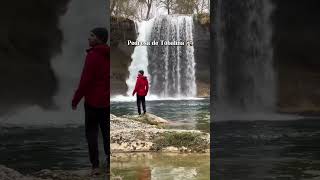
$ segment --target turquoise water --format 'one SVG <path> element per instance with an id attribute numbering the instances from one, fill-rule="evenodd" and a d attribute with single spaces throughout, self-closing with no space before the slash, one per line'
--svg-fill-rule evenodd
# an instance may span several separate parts
<path id="1" fill-rule="evenodd" d="M 166 100 L 148 101 L 146 102 L 147 112 L 151 113 L 168 120 L 172 122 L 175 128 L 186 129 L 197 129 L 209 132 L 209 126 L 210 116 L 209 107 L 210 99 L 204 99 L 202 100 Z M 135 102 L 111 102 L 111 113 L 115 115 L 119 116 L 127 114 L 138 114 L 136 104 Z"/>

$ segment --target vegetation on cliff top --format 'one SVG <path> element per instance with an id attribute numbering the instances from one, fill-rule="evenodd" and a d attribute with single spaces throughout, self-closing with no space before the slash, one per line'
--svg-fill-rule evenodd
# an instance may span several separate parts
<path id="1" fill-rule="evenodd" d="M 210 25 L 210 17 L 209 13 L 201 13 L 203 14 L 198 14 L 194 15 L 194 21 L 198 22 L 201 26 L 202 25 L 209 27 Z"/>
<path id="2" fill-rule="evenodd" d="M 131 19 L 142 20 L 147 20 L 159 14 L 203 14 L 209 12 L 209 0 L 128 0 L 111 0 L 110 4 L 111 14 L 113 16 L 117 16 Z"/>

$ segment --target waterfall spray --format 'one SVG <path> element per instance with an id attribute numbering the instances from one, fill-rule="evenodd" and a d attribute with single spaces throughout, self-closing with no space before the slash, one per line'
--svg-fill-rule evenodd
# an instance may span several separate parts
<path id="1" fill-rule="evenodd" d="M 262 1 L 248 0 L 244 1 L 222 0 L 218 0 L 216 6 L 215 14 L 216 20 L 213 25 L 215 34 L 214 53 L 213 65 L 215 70 L 213 75 L 215 88 L 214 91 L 216 99 L 214 99 L 215 113 L 215 120 L 281 120 L 296 119 L 296 116 L 283 115 L 276 112 L 276 74 L 273 65 L 272 28 L 271 21 L 271 15 L 273 10 L 273 6 L 269 0 Z"/>
<path id="2" fill-rule="evenodd" d="M 90 30 L 98 26 L 106 26 L 107 14 L 106 10 L 108 6 L 104 1 L 94 3 L 84 0 L 78 0 L 76 1 L 70 1 L 67 12 L 61 19 L 61 27 L 64 37 L 64 41 L 62 47 L 62 54 L 52 59 L 51 63 L 59 84 L 59 90 L 55 98 L 55 102 L 57 105 L 57 109 L 53 110 L 45 110 L 36 105 L 27 107 L 16 112 L 8 117 L 1 117 L 1 123 L 10 126 L 21 126 L 25 127 L 29 126 L 34 127 L 39 126 L 43 127 L 64 126 L 68 125 L 77 126 L 84 124 L 82 120 L 84 116 L 83 108 L 79 104 L 78 111 L 72 111 L 70 105 L 74 91 L 78 84 L 84 62 L 85 55 L 85 51 L 88 47 L 88 42 L 87 40 L 90 34 Z M 94 9 L 94 14 L 91 10 Z"/>

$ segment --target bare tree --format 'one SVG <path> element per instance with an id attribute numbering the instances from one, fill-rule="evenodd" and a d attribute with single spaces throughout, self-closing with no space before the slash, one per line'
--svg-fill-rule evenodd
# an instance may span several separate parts
<path id="1" fill-rule="evenodd" d="M 111 15 L 119 17 L 130 18 L 137 18 L 138 14 L 138 9 L 141 9 L 136 7 L 139 7 L 139 1 L 137 0 L 111 0 L 110 6 L 111 10 Z"/>
<path id="2" fill-rule="evenodd" d="M 155 0 L 137 0 L 144 5 L 148 6 L 147 7 L 147 10 L 145 18 L 146 20 L 150 19 L 150 13 L 152 6 L 152 5 L 154 1 Z M 142 13 L 142 10 L 141 11 Z"/>
<path id="3" fill-rule="evenodd" d="M 150 11 L 152 6 L 153 0 L 145 0 L 147 5 L 147 9 L 148 7 L 147 12 L 146 19 L 148 20 L 149 19 Z"/>
<path id="4" fill-rule="evenodd" d="M 208 13 L 209 4 L 209 0 L 110 0 L 110 5 L 111 15 L 119 17 L 142 20 L 149 20 L 154 14 L 156 8 L 165 8 L 168 14 L 174 14 L 172 13 L 183 14 L 195 14 L 193 13 L 199 14 Z"/>
<path id="5" fill-rule="evenodd" d="M 193 14 L 195 10 L 197 5 L 196 6 L 197 2 L 195 2 L 200 0 L 176 0 L 175 3 L 174 9 L 174 13 L 183 14 Z"/>
<path id="6" fill-rule="evenodd" d="M 115 0 L 110 0 L 110 13 L 113 14 L 114 14 L 114 11 L 116 4 L 117 1 Z"/>
<path id="7" fill-rule="evenodd" d="M 197 14 L 201 14 L 205 13 L 205 11 L 206 9 L 208 13 L 209 11 L 209 1 L 207 0 L 196 0 L 196 12 Z"/>
<path id="8" fill-rule="evenodd" d="M 159 3 L 160 7 L 163 7 L 167 9 L 168 14 L 170 14 L 171 11 L 174 7 L 174 0 L 159 0 Z"/>

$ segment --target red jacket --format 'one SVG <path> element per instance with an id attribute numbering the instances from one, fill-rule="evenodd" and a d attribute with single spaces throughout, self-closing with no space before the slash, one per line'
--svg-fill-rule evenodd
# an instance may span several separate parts
<path id="1" fill-rule="evenodd" d="M 136 92 L 138 94 L 136 95 L 142 96 L 146 96 L 148 92 L 149 86 L 148 82 L 147 77 L 140 74 L 139 74 L 137 78 L 137 79 L 134 91 L 133 92 L 133 96 Z"/>
<path id="2" fill-rule="evenodd" d="M 94 107 L 101 108 L 110 106 L 110 47 L 104 44 L 102 45 L 97 45 L 87 50 L 87 55 L 85 60 L 85 64 L 83 69 L 80 82 L 76 91 L 73 98 L 72 103 L 73 106 L 77 106 L 83 96 L 85 98 L 85 102 L 90 105 Z"/>

